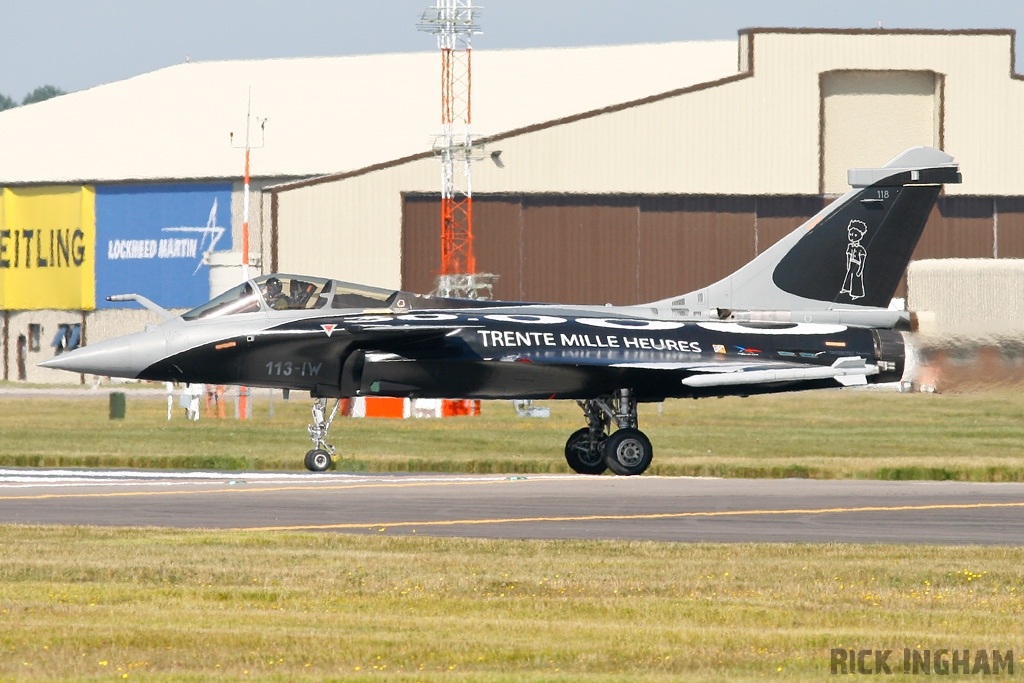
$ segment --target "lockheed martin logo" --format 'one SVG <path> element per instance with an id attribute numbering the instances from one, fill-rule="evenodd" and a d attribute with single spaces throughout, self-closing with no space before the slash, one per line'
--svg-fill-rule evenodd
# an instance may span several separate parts
<path id="1" fill-rule="evenodd" d="M 162 231 L 197 233 L 203 236 L 197 250 L 193 244 L 192 256 L 196 256 L 195 251 L 200 251 L 199 260 L 193 275 L 198 272 L 200 268 L 204 263 L 204 257 L 215 249 L 226 228 L 217 226 L 216 219 L 218 204 L 215 198 L 205 227 L 164 227 Z M 210 242 L 207 247 L 207 238 Z"/>

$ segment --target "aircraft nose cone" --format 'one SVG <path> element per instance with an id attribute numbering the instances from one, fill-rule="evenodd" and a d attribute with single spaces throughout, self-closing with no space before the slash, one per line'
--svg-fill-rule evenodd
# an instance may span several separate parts
<path id="1" fill-rule="evenodd" d="M 166 353 L 166 342 L 162 333 L 154 330 L 124 336 L 102 341 L 68 352 L 49 360 L 39 363 L 40 367 L 53 368 L 78 373 L 127 378 L 135 378 L 146 368 L 160 358 Z"/>

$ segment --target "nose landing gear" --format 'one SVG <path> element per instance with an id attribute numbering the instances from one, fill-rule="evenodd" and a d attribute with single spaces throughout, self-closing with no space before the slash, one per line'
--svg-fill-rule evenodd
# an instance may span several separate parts
<path id="1" fill-rule="evenodd" d="M 653 450 L 649 439 L 638 429 L 637 404 L 631 389 L 621 389 L 615 394 L 578 402 L 589 425 L 573 433 L 568 439 L 565 449 L 566 460 L 572 470 L 582 474 L 600 474 L 607 469 L 618 475 L 629 476 L 642 474 L 649 467 L 653 457 Z M 613 421 L 617 429 L 614 433 L 610 432 Z"/>
<path id="2" fill-rule="evenodd" d="M 328 417 L 326 412 L 327 400 L 323 398 L 316 398 L 312 407 L 313 424 L 308 425 L 308 432 L 315 447 L 306 453 L 304 464 L 309 471 L 320 472 L 326 471 L 330 467 L 335 450 L 334 446 L 326 442 L 329 429 L 340 408 L 341 399 L 337 400 Z"/>

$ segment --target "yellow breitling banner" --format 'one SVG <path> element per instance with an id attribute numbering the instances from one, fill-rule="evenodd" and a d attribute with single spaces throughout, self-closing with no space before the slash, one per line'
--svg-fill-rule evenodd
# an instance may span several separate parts
<path id="1" fill-rule="evenodd" d="M 4 188 L 0 197 L 0 310 L 30 310 L 47 309 L 90 310 L 95 308 L 95 190 L 91 187 L 52 186 L 27 188 Z"/>

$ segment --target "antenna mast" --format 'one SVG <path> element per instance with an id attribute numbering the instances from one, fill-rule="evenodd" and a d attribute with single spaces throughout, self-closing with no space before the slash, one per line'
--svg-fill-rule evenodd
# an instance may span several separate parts
<path id="1" fill-rule="evenodd" d="M 250 196 L 250 153 L 251 149 L 263 147 L 266 119 L 257 117 L 260 127 L 261 141 L 258 146 L 252 147 L 250 143 L 251 101 L 251 86 L 248 97 L 246 123 L 246 134 L 244 146 L 245 154 L 245 159 L 243 201 L 243 224 L 242 277 L 243 283 L 249 279 L 249 218 Z M 234 133 L 230 132 L 231 145 L 239 149 L 234 143 Z"/>
<path id="2" fill-rule="evenodd" d="M 471 162 L 480 149 L 474 146 L 471 127 L 471 37 L 480 31 L 474 17 L 481 9 L 470 4 L 470 0 L 437 0 L 437 4 L 424 11 L 418 29 L 436 35 L 442 58 L 441 87 L 441 114 L 442 132 L 435 138 L 434 149 L 441 161 L 441 266 L 437 290 L 438 295 L 474 298 L 489 298 L 495 275 L 477 274 L 473 246 Z"/>

